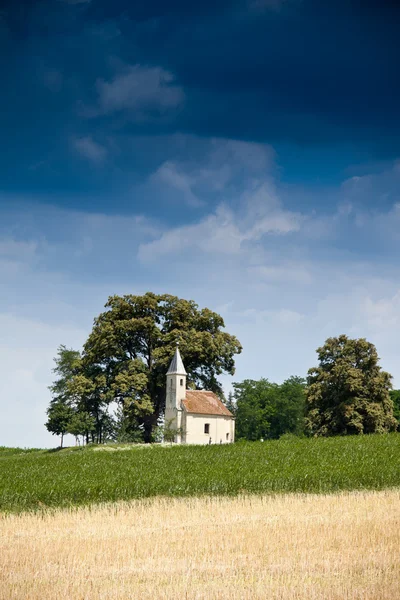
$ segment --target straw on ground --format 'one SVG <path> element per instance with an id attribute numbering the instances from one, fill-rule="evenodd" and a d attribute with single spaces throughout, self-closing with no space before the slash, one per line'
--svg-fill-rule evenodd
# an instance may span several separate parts
<path id="1" fill-rule="evenodd" d="M 134 599 L 139 600 L 183 598 L 194 599 L 276 599 L 383 600 L 397 598 L 400 587 L 400 491 L 363 492 L 332 495 L 292 495 L 225 498 L 158 499 L 117 504 L 104 507 L 0 517 L 0 600 L 52 600 L 57 597 L 66 600 Z"/>

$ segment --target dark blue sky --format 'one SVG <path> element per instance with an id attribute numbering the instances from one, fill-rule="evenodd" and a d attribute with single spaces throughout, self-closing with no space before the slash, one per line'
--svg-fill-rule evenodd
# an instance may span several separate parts
<path id="1" fill-rule="evenodd" d="M 392 160 L 398 155 L 400 90 L 398 26 L 400 11 L 395 2 L 355 2 L 340 0 L 330 4 L 314 0 L 253 0 L 187 2 L 182 0 L 134 2 L 123 0 L 41 0 L 3 2 L 0 15 L 2 92 L 0 98 L 0 121 L 2 152 L 0 183 L 3 192 L 29 195 L 33 201 L 43 202 L 48 196 L 53 203 L 88 209 L 129 212 L 140 207 L 140 193 L 133 202 L 129 191 L 167 160 L 179 160 L 181 151 L 170 142 L 170 136 L 177 133 L 205 138 L 217 137 L 272 144 L 277 154 L 278 177 L 284 182 L 331 185 L 343 179 L 350 168 Z M 135 76 L 145 97 L 130 103 Z M 158 212 L 162 209 L 155 199 L 142 198 L 149 211 Z M 76 139 L 99 145 L 74 151 Z M 126 75 L 125 98 L 118 98 L 118 86 Z M 196 159 L 196 148 L 185 148 L 184 153 Z M 165 87 L 173 87 L 172 95 L 164 102 Z M 159 75 L 171 79 L 157 89 Z M 81 161 L 85 149 L 94 160 Z M 111 159 L 100 169 L 101 156 Z"/>

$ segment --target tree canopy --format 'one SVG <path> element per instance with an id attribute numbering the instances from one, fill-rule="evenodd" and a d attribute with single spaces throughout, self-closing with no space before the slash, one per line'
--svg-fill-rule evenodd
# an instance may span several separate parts
<path id="1" fill-rule="evenodd" d="M 397 389 L 390 392 L 390 396 L 393 402 L 393 413 L 395 418 L 397 422 L 397 430 L 400 430 L 400 390 Z"/>
<path id="2" fill-rule="evenodd" d="M 45 425 L 48 431 L 53 434 L 61 436 L 60 446 L 62 449 L 64 435 L 69 432 L 69 427 L 74 414 L 73 409 L 67 404 L 60 400 L 58 400 L 51 403 L 47 411 L 48 420 Z"/>
<path id="3" fill-rule="evenodd" d="M 391 376 L 378 365 L 379 359 L 375 346 L 364 338 L 350 339 L 345 334 L 338 337 L 327 339 L 324 345 L 317 349 L 319 364 L 308 371 L 307 386 L 306 417 L 306 429 L 309 434 L 317 436 L 326 436 L 340 434 L 378 433 L 393 430 L 396 426 L 396 421 L 393 415 L 393 403 L 389 393 L 391 386 Z"/>
<path id="4" fill-rule="evenodd" d="M 253 380 L 246 380 L 240 383 L 233 383 L 236 409 L 236 438 L 249 440 L 270 439 L 276 439 L 286 433 L 303 434 L 304 423 L 305 381 L 299 377 L 291 377 L 282 384 L 272 383 L 264 378 L 257 381 Z"/>

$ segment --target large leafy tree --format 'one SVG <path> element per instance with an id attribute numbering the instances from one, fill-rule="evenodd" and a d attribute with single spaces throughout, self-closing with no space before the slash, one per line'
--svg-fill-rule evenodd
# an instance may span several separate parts
<path id="1" fill-rule="evenodd" d="M 262 438 L 268 439 L 275 439 L 286 433 L 302 434 L 304 426 L 304 421 L 305 381 L 298 377 L 291 377 L 281 385 L 271 382 L 264 378 L 257 381 L 253 380 L 244 380 L 243 382 L 234 384 L 234 396 L 236 408 L 236 439 L 258 440 Z"/>
<path id="2" fill-rule="evenodd" d="M 217 377 L 223 373 L 234 374 L 234 355 L 241 352 L 241 345 L 237 339 L 223 330 L 224 322 L 221 316 L 206 308 L 202 309 L 193 301 L 166 294 L 147 293 L 141 296 L 130 295 L 110 297 L 105 306 L 106 310 L 95 319 L 93 329 L 84 347 L 83 362 L 87 368 L 98 369 L 105 376 L 105 387 L 108 401 L 115 400 L 120 402 L 132 421 L 144 428 L 144 441 L 151 441 L 152 431 L 165 407 L 165 376 L 178 339 L 188 375 L 188 384 L 205 388 L 222 395 L 222 389 Z"/>
<path id="3" fill-rule="evenodd" d="M 391 386 L 391 375 L 380 368 L 379 359 L 375 346 L 365 339 L 350 339 L 345 334 L 338 337 L 327 339 L 324 345 L 317 349 L 319 362 L 318 366 L 309 370 L 307 380 L 306 429 L 310 435 L 321 436 L 383 432 L 390 431 L 396 427 L 396 421 L 393 415 L 393 403 L 389 393 Z"/>

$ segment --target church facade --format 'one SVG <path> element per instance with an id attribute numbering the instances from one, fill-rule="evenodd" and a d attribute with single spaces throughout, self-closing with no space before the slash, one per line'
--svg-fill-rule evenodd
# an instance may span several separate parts
<path id="1" fill-rule="evenodd" d="M 201 444 L 224 444 L 233 442 L 235 434 L 235 418 L 214 392 L 200 390 L 186 390 L 186 383 L 187 376 L 179 350 L 178 345 L 168 370 L 166 378 L 166 394 L 165 425 L 171 430 L 176 431 L 174 443 Z"/>

